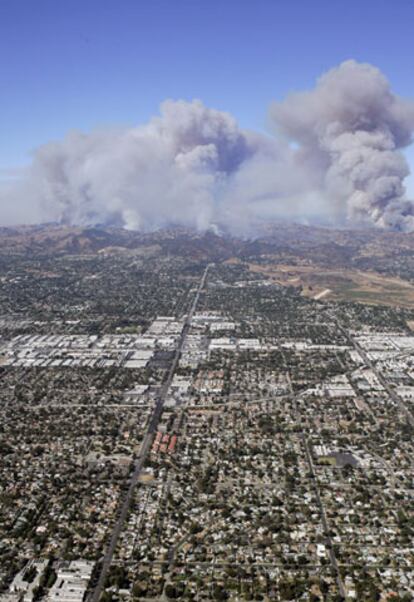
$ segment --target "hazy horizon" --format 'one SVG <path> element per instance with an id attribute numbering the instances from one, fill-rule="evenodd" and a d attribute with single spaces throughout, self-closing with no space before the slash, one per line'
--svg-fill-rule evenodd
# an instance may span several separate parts
<path id="1" fill-rule="evenodd" d="M 1 100 L 0 123 L 5 144 L 0 146 L 0 224 L 57 222 L 79 224 L 119 224 L 127 228 L 149 230 L 175 223 L 204 230 L 215 226 L 243 234 L 253 231 L 256 223 L 281 218 L 299 222 L 322 223 L 339 227 L 374 227 L 410 231 L 414 229 L 414 179 L 413 174 L 414 86 L 405 30 L 414 14 L 414 8 L 400 2 L 391 8 L 386 2 L 348 3 L 346 8 L 323 0 L 308 5 L 299 1 L 287 4 L 263 0 L 253 6 L 246 2 L 210 3 L 182 1 L 130 2 L 117 6 L 110 0 L 58 6 L 49 0 L 42 0 L 34 6 L 20 0 L 0 5 L 4 92 Z M 384 55 L 384 37 L 392 41 Z"/>

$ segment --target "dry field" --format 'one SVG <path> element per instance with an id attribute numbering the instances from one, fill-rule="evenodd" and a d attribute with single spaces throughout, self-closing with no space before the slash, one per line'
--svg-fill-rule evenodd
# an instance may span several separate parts
<path id="1" fill-rule="evenodd" d="M 414 285 L 399 278 L 386 276 L 374 272 L 340 268 L 336 269 L 328 269 L 313 265 L 305 265 L 271 264 L 264 266 L 252 263 L 248 265 L 252 272 L 264 274 L 268 278 L 284 286 L 302 287 L 302 295 L 319 300 L 339 300 L 352 301 L 370 304 L 379 304 L 414 308 Z"/>

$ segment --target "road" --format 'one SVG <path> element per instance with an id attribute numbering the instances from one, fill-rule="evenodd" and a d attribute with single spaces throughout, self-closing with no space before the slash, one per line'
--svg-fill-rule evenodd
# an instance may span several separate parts
<path id="1" fill-rule="evenodd" d="M 328 294 L 332 292 L 331 289 L 328 288 L 317 294 L 312 298 L 315 300 L 319 300 L 323 298 L 328 295 Z"/>
<path id="2" fill-rule="evenodd" d="M 150 450 L 154 433 L 156 432 L 163 409 L 180 357 L 185 341 L 191 326 L 192 320 L 198 304 L 200 295 L 204 287 L 211 264 L 208 264 L 204 271 L 189 312 L 185 320 L 183 327 L 170 368 L 158 394 L 154 409 L 149 421 L 148 427 L 142 442 L 139 455 L 134 465 L 134 469 L 126 495 L 123 502 L 117 519 L 114 525 L 108 546 L 102 561 L 102 566 L 97 584 L 89 599 L 92 602 L 98 602 L 105 587 L 106 578 L 108 574 L 115 550 L 130 507 L 134 492 L 137 485 Z"/>
<path id="3" fill-rule="evenodd" d="M 330 564 L 334 572 L 339 592 L 341 596 L 345 599 L 346 593 L 339 569 L 338 564 L 334 550 L 322 497 L 321 498 L 317 475 L 314 467 L 311 450 L 304 430 L 301 430 L 300 435 L 304 448 L 309 471 L 312 476 L 313 484 L 320 513 L 322 525 L 325 537 L 325 543 L 328 552 Z M 283 360 L 287 372 L 289 386 L 291 393 L 290 398 L 293 400 L 297 400 L 300 396 L 300 394 L 296 395 L 293 389 L 288 365 L 285 357 L 283 354 Z M 296 404 L 296 411 L 298 418 L 297 422 L 302 427 L 302 423 L 299 419 L 300 412 Z"/>
<path id="4" fill-rule="evenodd" d="M 414 428 L 414 416 L 402 400 L 389 385 L 377 368 L 375 364 L 368 356 L 366 352 L 354 339 L 345 328 L 343 328 L 336 318 L 331 315 L 339 329 L 362 358 L 366 366 L 368 366 L 373 372 L 391 399 L 397 404 L 401 411 L 406 417 L 409 424 Z"/>
<path id="5" fill-rule="evenodd" d="M 322 524 L 325 536 L 325 543 L 327 547 L 331 565 L 335 573 L 338 588 L 341 595 L 345 600 L 346 593 L 340 574 L 336 557 L 334 552 L 332 539 L 331 539 L 329 527 L 323 502 L 320 493 L 317 476 L 315 472 L 311 452 L 309 447 L 309 443 L 304 434 L 302 432 L 301 436 L 304 444 L 305 452 L 308 464 L 309 470 L 312 476 L 318 505 L 319 506 Z"/>

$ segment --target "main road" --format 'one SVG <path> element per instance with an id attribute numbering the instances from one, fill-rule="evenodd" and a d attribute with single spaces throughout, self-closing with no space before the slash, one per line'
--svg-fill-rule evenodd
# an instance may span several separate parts
<path id="1" fill-rule="evenodd" d="M 97 584 L 90 597 L 90 602 L 98 602 L 105 587 L 106 580 L 117 544 L 130 507 L 133 495 L 149 453 L 154 434 L 158 427 L 162 412 L 181 354 L 187 336 L 191 326 L 192 320 L 198 304 L 200 295 L 205 285 L 206 280 L 211 264 L 208 264 L 204 271 L 189 312 L 186 317 L 171 365 L 164 380 L 157 397 L 154 409 L 149 421 L 148 426 L 142 442 L 139 454 L 134 466 L 134 469 L 126 495 L 122 503 L 119 514 L 112 531 L 109 543 L 102 561 L 102 565 Z"/>
<path id="2" fill-rule="evenodd" d="M 414 428 L 414 416 L 404 402 L 391 387 L 378 369 L 376 365 L 369 357 L 367 353 L 358 343 L 350 333 L 341 325 L 336 317 L 331 314 L 329 314 L 336 324 L 338 328 L 343 334 L 354 348 L 359 354 L 363 360 L 365 365 L 371 369 L 386 392 L 389 396 L 399 408 L 401 412 L 405 415 L 408 423 Z"/>

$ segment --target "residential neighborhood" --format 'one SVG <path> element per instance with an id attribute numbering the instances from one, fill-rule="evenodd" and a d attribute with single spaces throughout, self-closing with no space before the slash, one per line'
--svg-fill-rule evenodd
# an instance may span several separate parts
<path id="1" fill-rule="evenodd" d="M 387 323 L 377 324 L 381 308 L 308 300 L 293 289 L 257 277 L 242 266 L 210 263 L 185 268 L 170 257 L 168 267 L 146 258 L 139 262 L 140 278 L 136 280 L 139 317 L 123 326 L 106 310 L 98 320 L 98 306 L 113 301 L 91 295 L 83 313 L 70 295 L 38 306 L 36 317 L 31 314 L 32 294 L 13 319 L 4 315 L 0 352 L 2 403 L 0 410 L 0 536 L 0 602 L 137 602 L 141 600 L 254 600 L 365 601 L 412 600 L 414 595 L 413 497 L 414 339 L 410 327 L 410 314 L 387 310 Z M 119 256 L 100 259 L 108 283 L 125 269 Z M 80 260 L 84 286 L 88 286 L 89 262 Z M 118 303 L 127 304 L 132 291 L 128 290 Z M 22 286 L 12 277 L 6 287 Z"/>

